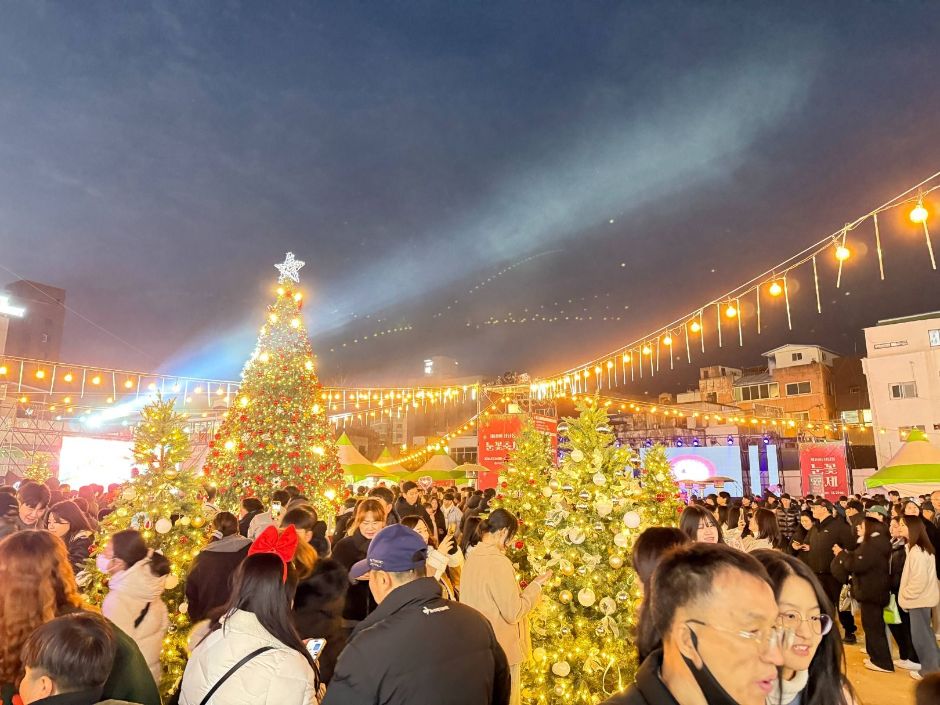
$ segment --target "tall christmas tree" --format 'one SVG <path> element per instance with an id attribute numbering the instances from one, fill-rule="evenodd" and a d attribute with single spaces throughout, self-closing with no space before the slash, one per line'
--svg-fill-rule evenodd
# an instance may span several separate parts
<path id="1" fill-rule="evenodd" d="M 508 463 L 500 477 L 500 485 L 497 496 L 489 503 L 491 508 L 504 508 L 513 513 L 519 520 L 519 529 L 513 541 L 507 548 L 507 555 L 513 563 L 519 581 L 524 583 L 536 576 L 527 556 L 538 553 L 544 531 L 543 517 L 552 492 L 547 485 L 550 473 L 554 468 L 552 457 L 552 447 L 550 439 L 545 433 L 537 430 L 531 420 L 527 419 L 515 438 L 515 448 L 510 454 Z"/>
<path id="2" fill-rule="evenodd" d="M 166 579 L 166 588 L 162 595 L 170 616 L 170 624 L 161 655 L 163 677 L 160 687 L 164 695 L 170 693 L 182 676 L 186 661 L 186 640 L 189 623 L 184 588 L 186 578 L 194 558 L 207 541 L 206 519 L 203 514 L 204 500 L 201 479 L 196 473 L 180 468 L 190 455 L 190 441 L 185 429 L 186 416 L 174 410 L 174 400 L 158 397 L 142 409 L 140 422 L 134 432 L 133 456 L 136 466 L 129 481 L 122 488 L 111 513 L 102 520 L 91 557 L 79 578 L 83 593 L 94 604 L 100 605 L 107 591 L 108 576 L 95 568 L 95 556 L 107 546 L 111 534 L 126 529 L 138 529 L 150 548 L 163 554 L 171 563 L 171 572 Z"/>
<path id="3" fill-rule="evenodd" d="M 635 672 L 636 652 L 633 639 L 636 605 L 641 596 L 641 583 L 630 566 L 630 554 L 647 510 L 633 472 L 634 455 L 630 449 L 616 447 L 606 412 L 588 401 L 578 405 L 579 417 L 563 420 L 558 431 L 570 439 L 561 447 L 568 452 L 546 488 L 551 504 L 544 518 L 545 531 L 540 552 L 529 556 L 537 573 L 550 568 L 555 574 L 543 591 L 543 604 L 532 620 L 533 658 L 524 671 L 523 701 L 533 705 L 596 704 L 631 683 Z"/>
<path id="4" fill-rule="evenodd" d="M 295 285 L 299 284 L 298 270 L 304 265 L 289 252 L 284 263 L 276 266 L 280 272 L 276 299 L 270 306 L 255 349 L 242 372 L 242 383 L 237 397 L 211 445 L 204 472 L 217 484 L 223 508 L 233 508 L 243 495 L 267 495 L 272 490 L 288 485 L 297 485 L 323 517 L 333 516 L 338 507 L 343 481 L 332 432 L 326 416 L 328 402 L 324 399 L 314 366 L 314 356 L 301 315 L 303 296 Z"/>
<path id="5" fill-rule="evenodd" d="M 674 477 L 664 446 L 657 444 L 645 453 L 642 460 L 640 502 L 645 508 L 642 514 L 643 521 L 642 528 L 650 526 L 676 526 L 683 506 L 679 489 Z"/>

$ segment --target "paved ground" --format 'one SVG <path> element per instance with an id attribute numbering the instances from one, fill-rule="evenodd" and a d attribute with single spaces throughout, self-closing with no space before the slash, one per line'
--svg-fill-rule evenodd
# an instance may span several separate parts
<path id="1" fill-rule="evenodd" d="M 915 681 L 910 678 L 907 671 L 898 668 L 894 673 L 878 673 L 864 669 L 863 662 L 866 657 L 860 651 L 863 645 L 854 646 L 845 646 L 849 677 L 859 696 L 862 705 L 913 705 Z"/>

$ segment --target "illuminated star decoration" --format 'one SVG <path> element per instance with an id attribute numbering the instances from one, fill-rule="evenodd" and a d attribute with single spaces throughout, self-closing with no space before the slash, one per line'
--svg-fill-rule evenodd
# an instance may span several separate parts
<path id="1" fill-rule="evenodd" d="M 305 261 L 296 260 L 292 252 L 287 252 L 284 263 L 274 265 L 280 273 L 278 283 L 285 283 L 288 279 L 299 284 L 299 270 L 305 265 Z"/>

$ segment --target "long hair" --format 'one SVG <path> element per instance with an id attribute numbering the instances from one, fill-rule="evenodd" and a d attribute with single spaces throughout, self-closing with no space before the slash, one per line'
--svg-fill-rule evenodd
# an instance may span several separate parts
<path id="1" fill-rule="evenodd" d="M 757 522 L 758 530 L 756 538 L 769 540 L 774 548 L 780 549 L 783 545 L 783 538 L 777 521 L 775 512 L 769 509 L 763 508 L 758 508 L 753 515 Z"/>
<path id="2" fill-rule="evenodd" d="M 91 531 L 92 528 L 89 521 L 76 502 L 70 500 L 66 500 L 57 503 L 52 506 L 47 515 L 46 520 L 47 526 L 49 518 L 54 517 L 68 522 L 70 526 L 68 531 L 63 539 L 66 543 L 71 540 L 74 535 L 81 531 Z"/>
<path id="3" fill-rule="evenodd" d="M 857 700 L 852 687 L 845 675 L 846 665 L 842 643 L 837 629 L 833 628 L 821 639 L 808 669 L 809 677 L 801 698 L 801 705 L 850 705 Z M 796 558 L 774 550 L 760 549 L 750 554 L 763 564 L 771 579 L 777 600 L 787 579 L 792 577 L 805 580 L 812 587 L 821 611 L 835 621 L 835 610 L 816 577 L 805 563 Z M 846 698 L 848 692 L 850 699 Z"/>
<path id="4" fill-rule="evenodd" d="M 348 537 L 354 535 L 358 530 L 360 525 L 367 515 L 371 514 L 384 522 L 386 518 L 386 514 L 383 506 L 379 500 L 367 498 L 361 501 L 356 507 L 354 519 L 347 532 Z"/>
<path id="5" fill-rule="evenodd" d="M 438 547 L 437 539 L 431 528 L 421 515 L 410 515 L 402 518 L 400 524 L 409 528 L 415 529 L 419 523 L 425 526 L 428 536 L 428 545 L 434 548 Z"/>
<path id="6" fill-rule="evenodd" d="M 313 573 L 318 557 L 317 552 L 310 543 L 302 539 L 298 541 L 293 564 L 298 573 L 298 580 L 305 580 Z M 292 524 L 296 529 L 313 532 L 317 522 L 316 514 L 312 513 L 302 506 L 298 506 L 287 512 L 281 520 L 281 528 L 283 529 Z"/>
<path id="7" fill-rule="evenodd" d="M 652 577 L 656 567 L 664 555 L 670 551 L 691 542 L 690 538 L 682 531 L 673 527 L 650 527 L 642 532 L 637 538 L 633 548 L 632 557 L 633 566 L 643 585 L 643 598 L 637 617 L 637 633 L 636 637 L 638 657 L 640 663 L 651 653 L 661 646 L 661 637 L 654 627 L 650 612 L 650 598 Z"/>
<path id="8" fill-rule="evenodd" d="M 245 558 L 234 573 L 232 593 L 222 612 L 227 618 L 239 610 L 252 613 L 267 632 L 281 642 L 301 654 L 316 673 L 314 662 L 294 626 L 291 611 L 291 607 L 297 587 L 297 573 L 288 565 L 288 577 L 284 581 L 284 563 L 278 555 L 266 553 L 258 553 Z M 210 626 L 210 633 L 218 630 L 223 624 L 215 619 Z"/>
<path id="9" fill-rule="evenodd" d="M 695 505 L 690 505 L 683 510 L 680 516 L 679 527 L 693 542 L 697 541 L 697 533 L 701 522 L 704 521 L 716 528 L 718 536 L 718 543 L 724 543 L 722 530 L 714 516 L 709 510 L 703 507 Z"/>
<path id="10" fill-rule="evenodd" d="M 16 683 L 22 675 L 21 649 L 29 635 L 39 626 L 55 618 L 58 614 L 81 607 L 83 603 L 77 588 L 65 545 L 61 539 L 45 531 L 20 531 L 0 541 L 0 683 Z"/>
<path id="11" fill-rule="evenodd" d="M 906 526 L 908 530 L 908 545 L 911 549 L 916 546 L 920 548 L 930 555 L 934 555 L 934 548 L 929 538 L 924 524 L 924 520 L 919 516 L 901 514 L 900 518 Z"/>

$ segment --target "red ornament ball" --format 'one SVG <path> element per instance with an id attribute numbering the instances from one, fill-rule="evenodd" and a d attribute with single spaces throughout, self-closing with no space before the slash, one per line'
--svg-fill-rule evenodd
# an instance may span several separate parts
<path id="1" fill-rule="evenodd" d="M 528 583 L 526 580 L 521 580 L 519 584 L 520 586 L 520 588 L 524 589 L 527 587 Z"/>
<path id="2" fill-rule="evenodd" d="M 517 540 L 514 544 L 515 549 L 520 550 L 524 548 L 524 542 L 521 540 Z"/>
<path id="3" fill-rule="evenodd" d="M 506 488 L 508 487 L 508 483 L 507 482 L 503 482 L 502 484 L 501 482 L 501 487 L 505 489 Z"/>

